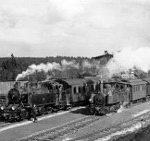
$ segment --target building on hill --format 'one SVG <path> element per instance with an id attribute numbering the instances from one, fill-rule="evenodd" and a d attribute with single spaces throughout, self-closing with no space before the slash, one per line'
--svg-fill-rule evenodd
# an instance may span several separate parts
<path id="1" fill-rule="evenodd" d="M 101 61 L 99 62 L 103 65 L 107 63 L 112 57 L 113 59 L 113 54 L 108 53 L 108 51 L 104 51 L 104 54 L 99 56 L 93 57 L 91 58 L 98 61 Z"/>
<path id="2" fill-rule="evenodd" d="M 128 73 L 121 73 L 121 78 L 124 79 L 137 79 L 137 77 L 133 71 L 132 71 Z"/>

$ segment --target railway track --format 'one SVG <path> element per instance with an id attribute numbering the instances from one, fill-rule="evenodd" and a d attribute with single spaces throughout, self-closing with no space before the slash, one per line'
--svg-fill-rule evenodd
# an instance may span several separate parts
<path id="1" fill-rule="evenodd" d="M 73 133 L 84 127 L 97 121 L 106 118 L 106 116 L 101 117 L 95 116 L 97 117 L 91 116 L 87 116 L 87 117 L 62 125 L 61 126 L 46 130 L 47 131 L 42 131 L 33 135 L 17 140 L 15 141 L 58 141 L 62 140 L 62 137 L 68 134 Z M 127 132 L 126 130 L 134 125 L 136 126 L 139 125 L 140 127 L 150 123 L 150 111 L 149 113 L 141 115 L 125 122 L 121 122 L 115 125 L 112 125 L 111 127 L 100 130 L 95 131 L 91 133 L 75 138 L 71 139 L 68 140 L 71 141 L 89 141 L 94 140 L 98 141 L 105 140 L 103 141 L 109 140 L 116 139 L 120 137 L 122 135 L 121 133 L 122 129 L 124 133 L 128 133 Z M 133 128 L 137 128 L 137 129 L 139 128 L 135 127 Z"/>
<path id="2" fill-rule="evenodd" d="M 110 140 L 113 141 L 122 136 L 126 134 L 135 130 L 139 130 L 139 129 L 144 127 L 148 125 L 149 123 L 150 125 L 150 112 L 147 114 L 145 114 L 135 118 L 132 118 L 131 120 L 117 124 L 108 128 L 102 129 L 103 130 L 98 130 L 94 132 L 72 139 L 68 140 L 71 141 L 92 141 L 90 140 L 95 141 L 106 141 Z"/>
<path id="3" fill-rule="evenodd" d="M 0 128 L 6 127 L 7 126 L 11 124 L 11 123 L 3 121 L 0 121 Z"/>
<path id="4" fill-rule="evenodd" d="M 62 125 L 58 127 L 52 128 L 44 131 L 38 132 L 36 134 L 23 138 L 16 140 L 17 141 L 57 141 L 61 139 L 66 135 L 71 134 L 69 133 L 74 133 L 80 129 L 99 120 L 106 118 L 106 116 L 99 117 L 97 116 L 87 116 L 81 119 L 77 119 L 76 121 L 70 122 L 66 124 Z M 130 124 L 138 122 L 141 120 L 148 120 L 150 117 L 150 112 L 141 116 L 136 117 L 132 119 L 131 120 L 124 123 L 123 122 L 118 124 L 114 126 L 108 127 L 110 128 L 106 128 L 103 130 L 99 130 L 95 132 L 84 135 L 73 139 L 69 139 L 72 141 L 83 140 L 81 141 L 87 140 L 85 141 L 97 140 L 106 137 L 111 134 L 120 130 L 124 128 L 127 128 Z M 0 122 L 0 128 L 11 124 L 13 123 L 8 123 Z"/>
<path id="5" fill-rule="evenodd" d="M 50 129 L 43 131 L 40 132 L 35 134 L 28 137 L 26 137 L 15 141 L 55 141 L 59 140 L 59 138 L 71 132 L 75 132 L 80 129 L 99 120 L 103 118 L 106 118 L 106 115 L 105 117 L 101 117 L 95 116 L 96 117 L 91 116 L 87 116 L 87 117 L 82 118 L 72 122 L 70 122 L 66 124 Z"/>
<path id="6" fill-rule="evenodd" d="M 12 122 L 8 122 L 3 119 L 0 119 L 0 132 L 8 129 L 13 128 L 20 125 L 18 124 L 21 123 L 27 122 L 28 125 L 28 122 L 32 123 L 32 121 L 29 121 L 25 119 L 19 122 L 14 122 L 16 121 Z M 84 108 L 86 107 L 75 107 L 71 109 L 70 109 L 67 111 L 62 111 L 54 112 L 52 113 L 39 116 L 38 115 L 38 119 L 39 121 L 47 118 L 59 115 L 69 112 Z"/>

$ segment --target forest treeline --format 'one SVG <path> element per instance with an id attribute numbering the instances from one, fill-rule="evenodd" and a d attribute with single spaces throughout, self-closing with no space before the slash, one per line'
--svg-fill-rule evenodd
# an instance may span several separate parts
<path id="1" fill-rule="evenodd" d="M 0 80 L 2 81 L 15 80 L 18 74 L 19 74 L 26 70 L 29 66 L 33 64 L 38 65 L 42 63 L 46 64 L 48 62 L 53 63 L 51 62 L 61 63 L 61 62 L 64 58 L 66 61 L 70 61 L 74 60 L 78 63 L 82 62 L 84 60 L 91 60 L 90 58 L 84 57 L 68 57 L 64 56 L 48 57 L 15 57 L 12 53 L 11 57 L 0 58 Z M 38 72 L 32 76 L 30 76 L 30 79 L 34 79 L 41 80 L 46 79 L 47 76 L 46 75 L 44 72 Z M 66 72 L 66 74 L 71 75 L 79 75 L 77 76 L 71 76 L 74 77 L 80 77 L 79 74 L 78 70 L 69 70 L 69 72 Z M 55 75 L 54 73 L 52 74 L 56 77 L 61 77 L 58 75 L 63 75 L 59 73 L 61 72 L 57 72 L 56 70 Z M 51 75 L 51 72 L 49 72 L 49 75 Z M 27 79 L 26 77 L 25 79 Z"/>
<path id="2" fill-rule="evenodd" d="M 42 63 L 46 64 L 55 62 L 60 64 L 63 59 L 64 61 L 64 59 L 69 62 L 74 60 L 74 61 L 80 65 L 85 60 L 91 63 L 91 65 L 93 60 L 91 58 L 83 57 L 68 57 L 64 56 L 48 57 L 16 57 L 12 54 L 10 57 L 0 58 L 0 81 L 15 81 L 18 74 L 21 74 L 22 72 L 27 70 L 29 66 L 33 64 L 38 65 Z M 77 69 L 73 67 L 69 67 L 71 68 L 64 70 L 66 71 L 53 70 L 55 71 L 49 71 L 46 73 L 43 71 L 38 72 L 38 71 L 22 79 L 23 80 L 35 81 L 39 81 L 47 79 L 51 77 L 72 78 L 80 78 L 86 76 L 96 75 L 102 73 L 102 74 L 104 73 L 102 69 L 100 68 L 99 67 L 98 73 L 96 68 L 87 68 L 83 70 L 82 67 L 81 67 Z M 149 77 L 150 75 L 150 70 L 148 73 L 144 73 L 144 72 L 139 70 L 135 70 L 135 73 L 138 78 L 142 78 Z M 107 58 L 102 58 L 104 59 L 99 60 L 100 64 L 102 67 L 108 62 Z"/>

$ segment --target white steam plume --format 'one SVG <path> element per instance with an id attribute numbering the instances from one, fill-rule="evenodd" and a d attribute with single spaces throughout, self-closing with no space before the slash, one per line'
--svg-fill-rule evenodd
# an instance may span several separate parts
<path id="1" fill-rule="evenodd" d="M 92 68 L 93 66 L 93 64 L 86 60 L 85 59 L 82 63 L 82 67 L 85 68 Z"/>
<path id="2" fill-rule="evenodd" d="M 53 62 L 54 63 L 49 63 L 45 64 L 41 63 L 40 65 L 36 65 L 34 64 L 29 66 L 27 70 L 22 72 L 21 74 L 18 74 L 17 78 L 16 76 L 16 81 L 22 78 L 26 78 L 25 77 L 35 73 L 36 71 L 39 72 L 43 71 L 46 72 L 56 69 L 57 70 L 61 70 L 61 68 L 60 64 Z"/>
<path id="3" fill-rule="evenodd" d="M 124 71 L 128 71 L 128 70 L 136 68 L 145 72 L 148 72 L 150 69 L 150 48 L 148 47 L 141 47 L 137 49 L 129 47 L 127 48 L 125 48 L 120 52 L 115 53 L 113 59 L 110 60 L 106 66 L 107 70 L 108 69 L 110 76 L 110 77 L 114 74 L 123 72 Z"/>
<path id="4" fill-rule="evenodd" d="M 84 60 L 82 63 L 82 67 L 83 69 L 87 68 L 91 69 L 89 68 L 94 68 L 98 70 L 101 68 L 100 63 L 100 61 L 91 60 L 93 61 L 89 62 L 88 60 Z"/>
<path id="5" fill-rule="evenodd" d="M 53 62 L 54 63 L 50 63 L 44 64 L 42 63 L 38 65 L 33 64 L 29 66 L 27 70 L 22 72 L 21 74 L 18 74 L 17 78 L 16 76 L 16 81 L 22 78 L 26 78 L 25 77 L 35 73 L 36 72 L 40 72 L 44 71 L 46 73 L 49 71 L 57 70 L 62 71 L 64 71 L 71 68 L 79 69 L 79 64 L 74 61 L 75 60 L 71 61 L 62 60 L 61 63 L 61 64 Z"/>
<path id="6" fill-rule="evenodd" d="M 62 60 L 61 62 L 62 70 L 65 70 L 70 68 L 70 67 L 74 68 L 79 69 L 79 64 L 74 61 L 75 60 L 71 61 Z"/>
<path id="7" fill-rule="evenodd" d="M 38 65 L 32 64 L 34 65 L 29 66 L 27 70 L 22 72 L 21 74 L 18 74 L 17 78 L 16 76 L 16 81 L 22 78 L 24 78 L 30 75 L 35 73 L 36 72 L 40 72 L 44 71 L 46 73 L 49 71 L 57 70 L 61 71 L 65 71 L 71 68 L 78 69 L 79 71 L 79 69 L 83 71 L 86 71 L 84 70 L 95 68 L 93 69 L 98 71 L 97 72 L 99 71 L 100 67 L 100 66 L 99 62 L 95 61 L 91 61 L 85 60 L 82 62 L 81 63 L 81 64 L 78 63 L 74 60 L 70 61 L 62 60 L 60 64 L 58 63 L 54 63 L 56 62 L 44 64 L 42 63 Z"/>

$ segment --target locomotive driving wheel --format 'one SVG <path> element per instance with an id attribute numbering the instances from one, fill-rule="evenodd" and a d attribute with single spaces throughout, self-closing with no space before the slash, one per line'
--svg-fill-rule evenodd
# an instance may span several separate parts
<path id="1" fill-rule="evenodd" d="M 48 107 L 47 109 L 48 113 L 52 113 L 53 112 L 53 108 L 52 107 Z"/>
<path id="2" fill-rule="evenodd" d="M 65 105 L 63 102 L 60 102 L 59 105 L 59 107 L 58 107 L 60 110 L 65 109 L 66 106 Z"/>
<path id="3" fill-rule="evenodd" d="M 43 107 L 39 107 L 38 110 L 38 114 L 41 115 L 45 114 L 46 112 L 46 110 L 44 106 Z"/>
<path id="4" fill-rule="evenodd" d="M 22 109 L 17 112 L 17 116 L 16 120 L 19 121 L 20 121 L 28 117 L 28 114 L 26 110 L 24 109 Z"/>

